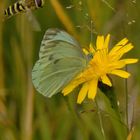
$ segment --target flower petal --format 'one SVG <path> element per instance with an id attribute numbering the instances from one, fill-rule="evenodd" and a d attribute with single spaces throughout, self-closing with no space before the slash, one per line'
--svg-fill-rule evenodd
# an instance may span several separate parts
<path id="1" fill-rule="evenodd" d="M 85 54 L 88 55 L 90 53 L 87 51 L 88 50 L 84 48 L 82 49 Z"/>
<path id="2" fill-rule="evenodd" d="M 127 40 L 129 39 L 125 38 L 123 39 L 113 47 L 109 54 L 110 55 L 112 55 L 115 54 L 119 49 L 120 51 L 120 47 L 121 48 L 129 41 Z"/>
<path id="3" fill-rule="evenodd" d="M 103 83 L 109 86 L 112 86 L 112 84 L 110 80 L 107 75 L 103 75 L 102 77 L 101 75 L 101 79 Z"/>
<path id="4" fill-rule="evenodd" d="M 69 94 L 69 93 L 73 91 L 76 86 L 77 85 L 69 85 L 71 84 L 68 85 L 62 90 L 62 94 L 65 96 Z"/>
<path id="5" fill-rule="evenodd" d="M 111 71 L 115 69 L 120 69 L 126 66 L 126 63 L 124 61 L 118 60 L 120 61 L 111 62 L 113 63 L 108 64 L 108 70 Z"/>
<path id="6" fill-rule="evenodd" d="M 81 84 L 81 80 L 80 82 L 75 80 L 72 81 L 65 87 L 64 88 L 62 91 L 62 94 L 65 96 L 71 92 L 80 84 Z"/>
<path id="7" fill-rule="evenodd" d="M 121 46 L 114 46 L 109 53 L 109 56 L 115 56 L 118 50 L 119 50 L 123 47 Z"/>
<path id="8" fill-rule="evenodd" d="M 80 90 L 79 94 L 78 95 L 77 103 L 79 104 L 83 103 L 82 102 L 85 98 L 88 91 L 88 84 L 86 83 L 85 82 Z"/>
<path id="9" fill-rule="evenodd" d="M 124 46 L 120 49 L 119 48 L 118 53 L 124 54 L 130 51 L 134 46 L 130 43 Z"/>
<path id="10" fill-rule="evenodd" d="M 121 59 L 123 60 L 118 60 L 120 61 L 113 62 L 108 65 L 108 69 L 111 71 L 115 69 L 120 69 L 124 67 L 128 64 L 132 64 L 138 62 L 138 59 Z"/>
<path id="11" fill-rule="evenodd" d="M 122 61 L 126 64 L 131 64 L 139 62 L 138 61 L 138 59 L 124 59 L 119 61 Z"/>
<path id="12" fill-rule="evenodd" d="M 131 50 L 134 46 L 130 43 L 126 45 L 121 47 L 119 45 L 120 49 L 119 49 L 113 53 L 111 52 L 109 53 L 109 57 L 112 57 L 113 60 L 119 60 L 123 55 Z"/>
<path id="13" fill-rule="evenodd" d="M 104 46 L 106 49 L 107 47 L 107 51 L 108 50 L 110 38 L 110 34 L 109 33 L 105 39 Z"/>
<path id="14" fill-rule="evenodd" d="M 127 72 L 122 70 L 113 70 L 113 71 L 108 73 L 113 74 L 119 76 L 123 78 L 128 78 L 130 75 L 131 74 Z"/>
<path id="15" fill-rule="evenodd" d="M 68 94 L 78 86 L 84 82 L 85 82 L 85 79 L 81 77 L 82 75 L 82 73 L 80 73 L 77 77 L 76 76 L 74 80 L 73 80 L 65 87 L 64 88 L 62 91 L 62 93 L 64 96 Z"/>
<path id="16" fill-rule="evenodd" d="M 104 36 L 97 36 L 96 46 L 97 50 L 103 49 L 104 43 Z"/>
<path id="17" fill-rule="evenodd" d="M 88 87 L 89 85 L 88 95 L 89 100 L 90 99 L 94 99 L 97 91 L 97 87 L 98 79 L 92 79 L 94 80 L 90 81 Z"/>
<path id="18" fill-rule="evenodd" d="M 115 46 L 123 46 L 129 41 L 127 40 L 129 39 L 125 38 L 123 39 L 116 44 Z"/>
<path id="19" fill-rule="evenodd" d="M 92 43 L 91 42 L 89 46 L 89 50 L 91 53 L 95 53 L 95 50 Z"/>

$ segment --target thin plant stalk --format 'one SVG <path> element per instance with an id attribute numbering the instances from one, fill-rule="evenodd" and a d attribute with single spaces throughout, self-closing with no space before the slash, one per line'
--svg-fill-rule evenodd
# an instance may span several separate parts
<path id="1" fill-rule="evenodd" d="M 126 124 L 127 128 L 126 126 L 127 130 L 127 134 L 129 134 L 129 128 L 128 123 L 129 125 L 128 118 L 129 118 L 128 114 L 129 116 L 128 111 L 128 86 L 127 88 L 128 82 L 126 78 L 125 83 L 125 101 L 126 99 L 125 104 L 126 108 L 125 106 L 126 118 Z M 125 69 L 127 72 L 127 65 Z"/>
<path id="2" fill-rule="evenodd" d="M 4 70 L 3 57 L 3 44 L 2 39 L 3 33 L 2 28 L 3 30 L 3 23 L 1 19 L 2 19 L 2 15 L 0 12 L 0 65 L 1 63 L 0 70 L 0 78 L 1 76 L 0 81 L 0 89 L 4 89 Z M 0 9 L 4 8 L 3 7 L 3 5 L 1 2 L 0 4 Z M 1 96 L 1 92 L 0 94 Z"/>
<path id="3" fill-rule="evenodd" d="M 101 129 L 101 130 L 104 140 L 106 140 L 105 132 L 103 126 L 103 122 L 101 114 L 97 100 L 96 98 L 95 101 L 95 102 L 97 109 L 98 116 Z"/>

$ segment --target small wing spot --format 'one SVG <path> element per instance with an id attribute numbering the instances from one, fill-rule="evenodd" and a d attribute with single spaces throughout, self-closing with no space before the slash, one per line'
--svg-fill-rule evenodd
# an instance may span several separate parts
<path id="1" fill-rule="evenodd" d="M 55 64 L 59 62 L 59 59 L 58 59 L 53 62 Z"/>
<path id="2" fill-rule="evenodd" d="M 48 59 L 49 60 L 53 60 L 53 58 L 54 60 L 53 55 L 50 55 Z"/>

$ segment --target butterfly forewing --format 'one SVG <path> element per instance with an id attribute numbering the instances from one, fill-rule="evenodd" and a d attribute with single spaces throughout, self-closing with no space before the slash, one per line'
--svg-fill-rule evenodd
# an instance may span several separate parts
<path id="1" fill-rule="evenodd" d="M 47 30 L 42 41 L 39 55 L 39 59 L 36 63 L 33 69 L 32 73 L 32 77 L 35 88 L 42 94 L 48 97 L 50 97 L 55 94 L 61 91 L 75 76 L 85 68 L 87 62 L 86 58 L 81 49 L 78 43 L 75 39 L 65 32 L 57 29 L 51 29 Z"/>

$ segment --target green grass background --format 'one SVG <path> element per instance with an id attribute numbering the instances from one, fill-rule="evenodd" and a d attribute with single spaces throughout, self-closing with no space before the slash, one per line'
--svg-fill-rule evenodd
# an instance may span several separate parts
<path id="1" fill-rule="evenodd" d="M 51 28 L 59 28 L 65 30 L 74 36 L 80 43 L 82 47 L 87 47 L 91 40 L 91 32 L 93 32 L 92 42 L 95 42 L 96 36 L 99 34 L 105 35 L 110 32 L 112 38 L 111 43 L 112 45 L 116 43 L 122 38 L 127 37 L 132 42 L 135 47 L 132 51 L 127 54 L 126 57 L 131 57 L 140 58 L 140 1 L 132 0 L 80 0 L 65 0 L 67 1 L 59 0 L 45 0 L 44 8 L 33 11 L 33 15 L 34 15 L 41 28 L 41 32 L 34 31 L 33 22 L 30 22 L 25 14 L 19 14 L 3 22 L 0 20 L 0 140 L 126 140 L 128 133 L 127 134 L 126 117 L 126 87 L 129 95 L 128 100 L 129 105 L 128 110 L 128 123 L 129 130 L 134 129 L 132 140 L 140 140 L 140 64 L 138 63 L 127 67 L 128 71 L 132 73 L 132 76 L 126 81 L 120 78 L 112 77 L 119 105 L 119 109 L 121 118 L 118 118 L 104 94 L 99 89 L 96 99 L 97 103 L 87 100 L 80 105 L 76 105 L 76 94 L 71 94 L 67 97 L 63 97 L 60 93 L 50 98 L 46 98 L 36 92 L 32 84 L 31 77 L 31 71 L 34 64 L 37 59 L 41 41 L 46 29 Z M 2 17 L 2 12 L 6 7 L 15 2 L 14 0 L 5 0 L 0 2 L 0 10 L 1 14 L 0 17 Z M 91 19 L 93 23 L 91 30 Z M 70 5 L 72 8 L 68 8 Z M 105 134 L 103 136 L 103 130 Z"/>

